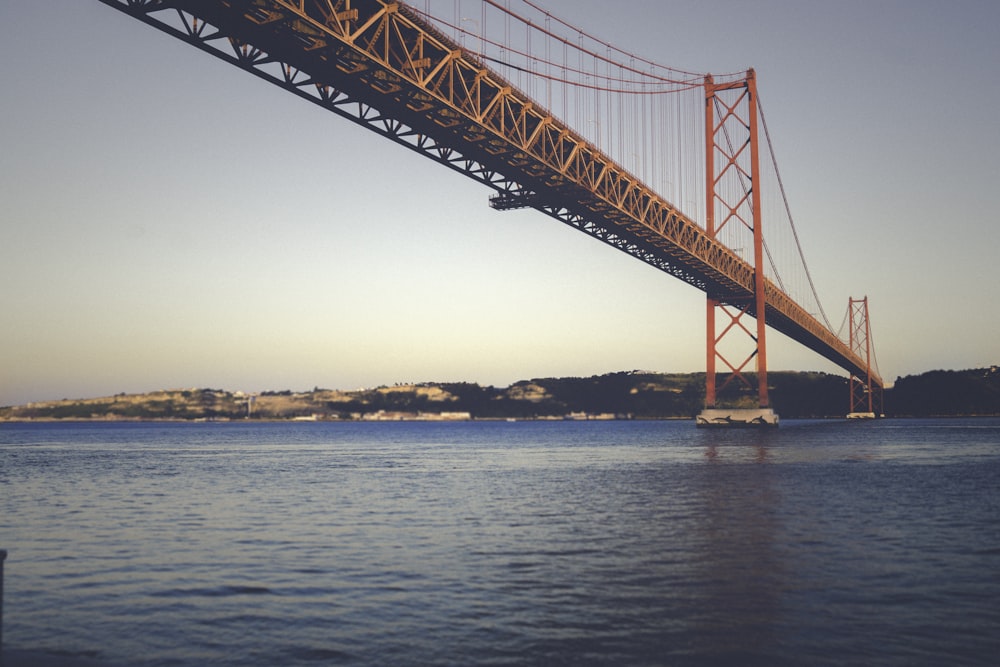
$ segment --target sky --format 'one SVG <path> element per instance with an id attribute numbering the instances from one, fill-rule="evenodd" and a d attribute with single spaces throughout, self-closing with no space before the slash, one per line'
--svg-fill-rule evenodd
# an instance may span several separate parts
<path id="1" fill-rule="evenodd" d="M 191 387 L 252 391 L 366 387 L 425 381 L 467 381 L 500 386 L 535 377 L 582 376 L 636 369 L 670 372 L 705 370 L 705 296 L 696 289 L 533 210 L 499 213 L 487 207 L 490 190 L 93 0 L 0 0 L 0 405 Z M 840 322 L 850 297 L 868 296 L 879 370 L 886 380 L 936 369 L 978 368 L 1000 363 L 1000 311 L 993 303 L 1000 290 L 1000 221 L 996 204 L 1000 143 L 995 117 L 1000 104 L 1000 2 L 984 1 L 868 0 L 620 0 L 609 22 L 607 1 L 540 0 L 555 14 L 599 37 L 657 62 L 697 72 L 731 72 L 753 67 L 800 240 L 829 319 Z M 768 352 L 769 370 L 843 372 L 815 354 L 771 332 Z"/>

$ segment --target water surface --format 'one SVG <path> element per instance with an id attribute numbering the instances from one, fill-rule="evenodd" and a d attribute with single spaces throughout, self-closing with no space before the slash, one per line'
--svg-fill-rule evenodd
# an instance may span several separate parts
<path id="1" fill-rule="evenodd" d="M 1000 419 L 860 422 L 791 422 L 769 431 L 698 430 L 689 422 L 561 422 L 206 424 L 0 424 L 0 547 L 11 551 L 6 564 L 4 638 L 6 647 L 83 655 L 111 665 L 162 666 L 235 665 L 993 665 L 1000 648 Z"/>

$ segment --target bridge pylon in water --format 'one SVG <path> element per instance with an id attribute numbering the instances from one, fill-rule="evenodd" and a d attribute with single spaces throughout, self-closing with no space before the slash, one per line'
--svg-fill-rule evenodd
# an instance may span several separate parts
<path id="1" fill-rule="evenodd" d="M 865 361 L 866 373 L 852 372 L 849 381 L 850 391 L 849 412 L 847 416 L 850 419 L 870 419 L 881 415 L 883 410 L 883 393 L 881 384 L 873 381 L 872 362 L 873 352 L 867 295 L 860 299 L 849 298 L 849 344 L 852 351 L 860 358 Z"/>
<path id="2" fill-rule="evenodd" d="M 726 245 L 726 239 L 752 239 L 752 260 L 754 275 L 754 293 L 750 296 L 708 291 L 707 296 L 706 395 L 705 408 L 695 422 L 700 426 L 777 426 L 779 417 L 770 407 L 768 394 L 765 315 L 766 309 L 763 237 L 759 188 L 761 183 L 758 146 L 758 107 L 755 74 L 751 68 L 744 79 L 717 84 L 710 75 L 705 77 L 706 183 L 706 232 L 711 239 Z M 735 381 L 753 390 L 749 372 L 756 369 L 756 407 L 745 405 L 722 407 L 717 404 L 718 394 Z M 720 363 L 722 368 L 722 385 L 718 385 Z"/>

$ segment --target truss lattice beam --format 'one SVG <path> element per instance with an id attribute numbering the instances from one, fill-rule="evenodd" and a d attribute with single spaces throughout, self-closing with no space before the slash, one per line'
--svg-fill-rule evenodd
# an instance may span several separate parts
<path id="1" fill-rule="evenodd" d="M 99 0 L 107 4 L 455 170 L 571 226 L 632 255 L 728 303 L 744 301 L 754 290 L 753 268 L 606 155 L 401 3 L 384 0 Z M 768 324 L 848 370 L 861 367 L 850 349 L 769 281 L 766 286 Z"/>

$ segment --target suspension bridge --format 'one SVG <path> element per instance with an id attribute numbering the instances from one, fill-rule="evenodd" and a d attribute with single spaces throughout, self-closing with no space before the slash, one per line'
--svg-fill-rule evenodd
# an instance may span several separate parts
<path id="1" fill-rule="evenodd" d="M 489 187 L 489 205 L 499 211 L 531 207 L 702 290 L 706 295 L 706 403 L 699 425 L 778 424 L 768 396 L 766 335 L 768 326 L 829 360 L 849 373 L 849 415 L 872 416 L 880 413 L 883 384 L 875 361 L 867 298 L 849 300 L 843 323 L 835 331 L 820 302 L 801 248 L 771 144 L 753 70 L 716 75 L 678 70 L 634 55 L 580 29 L 531 0 L 416 0 L 406 3 L 387 0 L 99 0 L 119 10 Z M 741 401 L 723 400 L 729 387 L 742 389 Z"/>

